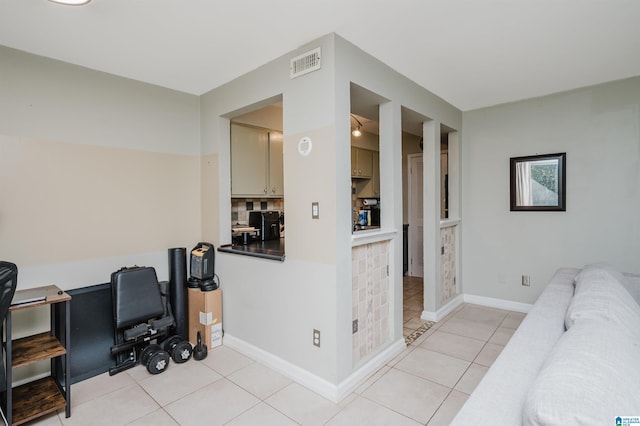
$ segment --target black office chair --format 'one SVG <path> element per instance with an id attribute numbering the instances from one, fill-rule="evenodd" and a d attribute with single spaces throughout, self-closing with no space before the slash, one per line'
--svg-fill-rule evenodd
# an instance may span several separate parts
<path id="1" fill-rule="evenodd" d="M 2 325 L 7 314 L 16 289 L 18 269 L 16 265 L 10 262 L 0 261 L 0 337 L 2 334 Z M 5 357 L 0 356 L 0 392 L 6 392 L 6 373 L 3 358 Z"/>
<path id="2" fill-rule="evenodd" d="M 111 282 L 114 312 L 115 344 L 111 349 L 111 353 L 116 356 L 116 366 L 109 369 L 109 374 L 113 375 L 132 367 L 140 362 L 147 367 L 148 371 L 153 374 L 159 374 L 167 368 L 170 356 L 159 344 L 151 344 L 152 341 L 159 342 L 168 336 L 175 324 L 168 300 L 168 281 L 158 282 L 155 269 L 150 267 L 135 267 L 123 268 L 111 274 Z"/>

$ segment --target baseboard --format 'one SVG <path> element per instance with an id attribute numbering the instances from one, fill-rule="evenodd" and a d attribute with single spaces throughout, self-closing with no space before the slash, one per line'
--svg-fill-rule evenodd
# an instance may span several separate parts
<path id="1" fill-rule="evenodd" d="M 442 307 L 436 311 L 423 311 L 420 318 L 427 321 L 433 321 L 437 322 L 441 320 L 463 303 L 469 303 L 489 307 L 524 313 L 528 313 L 531 309 L 533 305 L 519 302 L 481 296 L 466 294 L 460 294 L 448 302 Z"/>
<path id="2" fill-rule="evenodd" d="M 437 322 L 441 320 L 454 310 L 464 302 L 462 295 L 458 295 L 452 299 L 448 302 L 442 307 L 435 312 L 431 311 L 423 311 L 420 318 L 427 321 L 432 321 Z"/>
<path id="3" fill-rule="evenodd" d="M 361 366 L 338 385 L 336 391 L 336 398 L 333 402 L 338 402 L 345 398 L 367 379 L 371 374 L 375 372 L 381 367 L 393 359 L 407 347 L 404 337 L 389 345 L 389 346 L 385 349 Z"/>
<path id="4" fill-rule="evenodd" d="M 339 384 L 336 385 L 268 352 L 226 333 L 224 339 L 223 344 L 267 366 L 326 398 L 333 402 L 337 403 L 347 396 L 372 373 L 389 361 L 406 348 L 403 338 L 398 340 L 359 368 Z"/>
<path id="5" fill-rule="evenodd" d="M 531 309 L 533 305 L 531 304 L 524 303 L 506 300 L 481 296 L 466 294 L 464 294 L 463 297 L 464 302 L 474 304 L 495 308 L 518 312 L 524 313 L 528 313 Z"/>

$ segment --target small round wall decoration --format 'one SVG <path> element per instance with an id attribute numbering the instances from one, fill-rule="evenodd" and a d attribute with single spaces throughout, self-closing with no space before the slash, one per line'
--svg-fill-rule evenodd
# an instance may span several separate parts
<path id="1" fill-rule="evenodd" d="M 312 149 L 312 140 L 308 137 L 304 137 L 299 140 L 297 148 L 300 155 L 304 156 L 308 156 L 311 153 Z"/>

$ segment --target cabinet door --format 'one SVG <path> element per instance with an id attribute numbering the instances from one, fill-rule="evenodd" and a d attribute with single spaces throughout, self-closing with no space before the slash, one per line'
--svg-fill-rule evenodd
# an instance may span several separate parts
<path id="1" fill-rule="evenodd" d="M 376 151 L 370 151 L 372 156 L 372 169 L 371 178 L 356 179 L 356 193 L 359 198 L 380 198 L 379 158 L 379 153 Z"/>
<path id="2" fill-rule="evenodd" d="M 257 195 L 264 196 L 267 192 L 267 157 L 268 135 L 267 131 L 239 125 L 231 123 L 231 190 L 232 196 L 246 196 Z"/>
<path id="3" fill-rule="evenodd" d="M 372 169 L 372 176 L 373 194 L 375 198 L 380 198 L 380 169 L 379 152 L 375 151 L 373 152 Z"/>
<path id="4" fill-rule="evenodd" d="M 353 177 L 357 177 L 358 166 L 357 165 L 357 154 L 358 148 L 354 147 L 351 147 L 351 176 Z"/>
<path id="5" fill-rule="evenodd" d="M 357 158 L 358 172 L 358 177 L 365 178 L 372 178 L 373 162 L 373 151 L 365 149 L 358 148 Z"/>
<path id="6" fill-rule="evenodd" d="M 268 195 L 273 196 L 284 196 L 283 171 L 283 137 L 282 133 L 273 131 L 269 133 L 269 184 Z"/>

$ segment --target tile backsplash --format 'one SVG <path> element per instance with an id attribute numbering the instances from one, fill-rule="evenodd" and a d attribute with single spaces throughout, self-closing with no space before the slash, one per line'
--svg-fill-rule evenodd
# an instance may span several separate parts
<path id="1" fill-rule="evenodd" d="M 248 224 L 248 211 L 273 210 L 284 211 L 284 200 L 281 198 L 232 198 L 231 203 L 231 220 L 232 224 Z"/>

